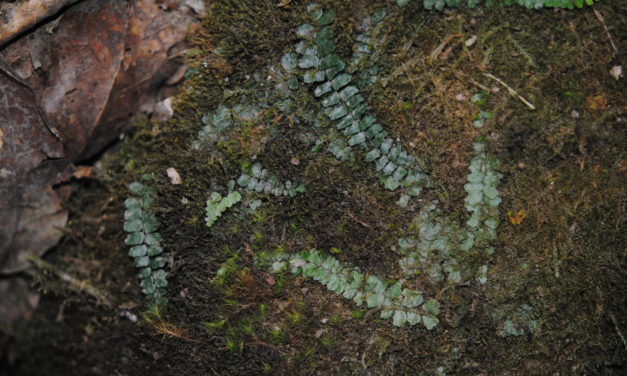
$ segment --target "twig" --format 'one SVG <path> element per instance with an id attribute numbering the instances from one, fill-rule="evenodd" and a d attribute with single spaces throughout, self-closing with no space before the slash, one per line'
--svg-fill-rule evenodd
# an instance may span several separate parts
<path id="1" fill-rule="evenodd" d="M 614 56 L 618 53 L 618 49 L 615 44 L 612 38 L 608 28 L 604 21 L 603 17 L 599 11 L 595 9 L 593 9 L 594 14 L 601 23 L 606 33 L 610 43 L 614 51 Z"/>
<path id="2" fill-rule="evenodd" d="M 532 110 L 536 110 L 536 107 L 523 97 L 515 90 L 504 82 L 504 81 L 493 75 L 489 73 L 483 73 L 483 75 L 492 79 L 496 81 L 507 89 L 510 95 L 516 97 L 522 102 L 529 108 Z"/>
<path id="3" fill-rule="evenodd" d="M 42 270 L 46 270 L 51 272 L 63 281 L 68 283 L 70 288 L 71 289 L 79 293 L 84 292 L 97 299 L 99 303 L 102 303 L 110 307 L 112 306 L 111 300 L 108 295 L 104 292 L 91 285 L 89 281 L 80 280 L 59 269 L 55 266 L 34 255 L 30 255 L 27 259 L 33 263 L 38 268 Z"/>
<path id="4" fill-rule="evenodd" d="M 612 321 L 619 336 L 622 341 L 625 348 L 627 351 L 627 342 L 625 338 L 620 330 L 616 319 L 614 315 L 610 312 L 609 314 Z"/>
<path id="5" fill-rule="evenodd" d="M 160 335 L 164 337 L 171 337 L 175 338 L 189 342 L 196 343 L 201 341 L 196 339 L 190 338 L 188 333 L 186 329 L 181 329 L 171 323 L 165 321 L 158 315 L 153 315 L 146 313 L 144 316 L 144 320 Z M 154 320 L 151 316 L 155 316 Z"/>
<path id="6" fill-rule="evenodd" d="M 369 229 L 373 229 L 373 227 L 372 226 L 356 217 L 351 211 L 347 211 L 347 214 L 356 222 Z"/>
<path id="7" fill-rule="evenodd" d="M 278 347 L 261 340 L 257 336 L 253 335 L 253 339 L 252 343 L 255 344 L 270 348 L 281 353 L 286 354 L 286 351 L 285 351 Z"/>
<path id="8" fill-rule="evenodd" d="M 444 49 L 454 38 L 459 37 L 463 34 L 448 34 L 442 41 L 430 54 L 427 60 L 430 64 L 431 63 L 436 60 L 439 55 L 441 54 Z"/>
<path id="9" fill-rule="evenodd" d="M 488 92 L 491 92 L 492 90 L 486 86 L 482 84 L 481 84 L 474 80 L 470 78 L 469 77 L 469 81 L 473 84 L 482 89 Z"/>

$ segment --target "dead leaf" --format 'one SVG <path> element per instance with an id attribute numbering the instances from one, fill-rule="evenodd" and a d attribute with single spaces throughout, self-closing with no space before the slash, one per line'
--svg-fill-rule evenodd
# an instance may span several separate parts
<path id="1" fill-rule="evenodd" d="M 587 98 L 586 100 L 586 104 L 587 108 L 591 110 L 602 111 L 607 109 L 608 102 L 605 94 L 599 94 L 601 95 L 592 96 Z"/>
<path id="2" fill-rule="evenodd" d="M 39 301 L 39 295 L 30 288 L 30 281 L 23 278 L 4 278 L 0 279 L 0 322 L 13 322 L 22 319 L 29 319 L 37 306 Z"/>
<path id="3" fill-rule="evenodd" d="M 68 157 L 74 160 L 82 154 L 93 154 L 92 149 L 86 151 L 90 139 L 102 116 L 124 56 L 125 36 L 129 23 L 128 4 L 123 4 L 119 1 L 111 1 L 101 2 L 88 1 L 80 3 L 63 14 L 63 21 L 51 38 L 52 49 L 59 60 L 57 64 L 52 65 L 47 72 L 53 84 L 44 89 L 40 96 L 44 110 L 51 121 L 65 137 L 65 149 Z M 107 143 L 111 141 L 109 137 L 101 136 Z M 98 151 L 105 145 L 97 145 Z"/>
<path id="4" fill-rule="evenodd" d="M 610 73 L 616 80 L 619 80 L 623 75 L 623 70 L 621 65 L 616 65 L 611 68 Z"/>
<path id="5" fill-rule="evenodd" d="M 32 90 L 12 72 L 0 58 L 0 133 L 3 145 L 0 149 L 0 228 L 0 275 L 16 274 L 30 267 L 27 257 L 32 254 L 41 255 L 56 244 L 61 235 L 58 229 L 66 225 L 68 213 L 61 205 L 59 195 L 51 186 L 69 179 L 72 172 L 70 164 L 65 158 L 61 142 L 48 127 Z M 2 279 L 0 295 L 0 322 L 5 322 L 29 315 L 38 301 L 28 290 L 29 283 L 21 275 Z"/>
<path id="6" fill-rule="evenodd" d="M 514 214 L 511 210 L 507 212 L 507 215 L 510 222 L 514 225 L 520 225 L 526 217 L 527 215 L 526 211 L 524 209 L 520 209 Z"/>
<path id="7" fill-rule="evenodd" d="M 176 170 L 175 168 L 171 167 L 166 170 L 166 172 L 168 177 L 169 177 L 171 184 L 176 185 L 178 185 L 182 183 L 182 180 L 179 174 Z"/>
<path id="8" fill-rule="evenodd" d="M 77 179 L 88 178 L 91 176 L 92 171 L 92 167 L 86 166 L 78 166 L 72 176 Z"/>
<path id="9" fill-rule="evenodd" d="M 271 276 L 268 276 L 265 280 L 268 285 L 270 286 L 274 286 L 276 283 L 275 279 Z"/>
<path id="10" fill-rule="evenodd" d="M 37 0 L 27 0 L 19 2 L 3 2 L 0 5 L 0 14 L 3 18 L 3 22 L 0 25 L 0 45 L 1 45 L 25 31 L 37 23 L 45 19 L 53 16 L 63 8 L 75 3 L 80 0 L 49 0 L 45 1 Z"/>
<path id="11" fill-rule="evenodd" d="M 157 105 L 158 99 L 172 97 L 176 89 L 169 85 L 178 83 L 185 70 L 182 56 L 187 49 L 186 34 L 193 28 L 194 12 L 187 6 L 163 11 L 156 0 L 109 0 L 84 0 L 62 12 L 60 21 L 53 30 L 47 28 L 52 22 L 43 25 L 22 38 L 5 47 L 0 53 L 11 65 L 21 78 L 29 84 L 39 99 L 46 116 L 65 138 L 65 153 L 71 161 L 86 159 L 95 155 L 108 145 L 127 127 L 132 118 L 155 114 L 162 117 L 168 115 L 167 102 Z"/>

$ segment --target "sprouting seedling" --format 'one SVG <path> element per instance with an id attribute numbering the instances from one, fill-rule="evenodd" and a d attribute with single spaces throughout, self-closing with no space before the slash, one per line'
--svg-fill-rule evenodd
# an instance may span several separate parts
<path id="1" fill-rule="evenodd" d="M 151 210 L 155 202 L 155 190 L 139 182 L 133 182 L 128 186 L 133 196 L 125 201 L 126 210 L 124 214 L 124 230 L 129 233 L 125 240 L 125 244 L 130 246 L 129 256 L 134 259 L 134 265 L 140 269 L 138 276 L 141 280 L 142 292 L 148 297 L 150 309 L 154 309 L 167 303 L 165 296 L 165 288 L 167 284 L 167 274 L 163 268 L 166 261 L 161 255 L 163 250 L 160 245 L 161 237 L 158 231 L 160 224 Z"/>

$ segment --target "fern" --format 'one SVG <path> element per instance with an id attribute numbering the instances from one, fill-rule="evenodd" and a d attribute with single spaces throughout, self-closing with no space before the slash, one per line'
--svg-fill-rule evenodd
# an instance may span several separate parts
<path id="1" fill-rule="evenodd" d="M 297 194 L 306 192 L 306 187 L 300 183 L 295 183 L 288 180 L 283 183 L 279 182 L 277 176 L 266 169 L 259 163 L 255 163 L 244 173 L 237 180 L 238 185 L 247 190 L 252 192 L 270 194 L 277 196 L 284 196 L 295 197 Z"/>
<path id="2" fill-rule="evenodd" d="M 221 104 L 215 111 L 206 114 L 201 118 L 204 125 L 200 130 L 196 138 L 192 143 L 191 147 L 195 150 L 199 150 L 204 146 L 213 144 L 221 141 L 223 142 L 228 140 L 227 134 L 232 127 L 234 123 L 244 121 L 250 121 L 256 118 L 261 112 L 262 106 L 256 105 L 240 105 L 229 108 Z"/>
<path id="3" fill-rule="evenodd" d="M 517 4 L 525 7 L 529 9 L 539 9 L 544 7 L 549 8 L 567 8 L 565 9 L 581 8 L 585 5 L 592 5 L 596 2 L 593 0 L 414 0 L 415 1 L 421 1 L 425 9 L 432 10 L 430 9 L 442 10 L 445 6 L 454 7 L 466 6 L 470 8 L 473 8 L 483 3 L 487 6 L 500 5 L 508 6 L 513 4 Z M 404 6 L 413 0 L 397 0 L 396 1 L 397 5 Z"/>
<path id="4" fill-rule="evenodd" d="M 463 187 L 468 194 L 465 200 L 465 207 L 471 215 L 466 224 L 470 230 L 475 234 L 478 240 L 493 240 L 497 238 L 496 230 L 498 226 L 498 206 L 501 201 L 500 194 L 497 187 L 502 175 L 493 171 L 500 163 L 496 158 L 488 156 L 485 152 L 485 144 L 477 141 L 474 145 L 475 150 L 478 154 L 472 159 L 469 168 L 471 172 L 467 177 L 468 183 Z"/>
<path id="5" fill-rule="evenodd" d="M 328 150 L 342 161 L 351 161 L 357 152 L 361 152 L 365 161 L 372 164 L 380 174 L 381 182 L 386 189 L 395 190 L 402 186 L 403 193 L 397 203 L 400 207 L 406 207 L 411 196 L 417 196 L 423 187 L 430 187 L 433 181 L 418 165 L 418 161 L 408 154 L 391 138 L 368 112 L 368 103 L 353 82 L 353 75 L 347 72 L 346 64 L 335 54 L 330 25 L 333 21 L 333 12 L 312 3 L 307 9 L 313 23 L 300 26 L 296 34 L 303 39 L 296 47 L 295 52 L 284 55 L 281 61 L 284 71 L 291 75 L 303 70 L 302 80 L 306 83 L 317 83 L 313 93 L 319 100 L 326 116 L 345 137 L 337 137 L 331 129 Z M 425 205 L 414 221 L 418 232 L 398 240 L 402 257 L 399 261 L 399 266 L 409 281 L 419 274 L 425 275 L 428 281 L 433 284 L 444 282 L 458 284 L 468 280 L 472 276 L 457 261 L 456 254 L 480 246 L 491 252 L 489 245 L 496 237 L 498 222 L 498 206 L 501 200 L 497 187 L 501 175 L 494 171 L 500 163 L 485 152 L 485 138 L 478 138 L 474 145 L 476 155 L 472 160 L 468 177 L 466 205 L 470 217 L 462 226 L 437 209 L 437 201 Z M 403 288 L 401 281 L 385 281 L 375 276 L 366 276 L 357 269 L 346 266 L 334 258 L 313 250 L 292 255 L 280 254 L 272 257 L 272 268 L 275 272 L 289 268 L 296 274 L 314 279 L 335 293 L 341 295 L 357 304 L 380 309 L 382 319 L 391 318 L 394 325 L 414 325 L 420 322 L 430 330 L 438 324 L 439 304 L 434 298 L 424 302 L 421 293 L 410 288 Z M 474 277 L 480 284 L 487 283 L 487 265 L 482 265 L 476 272 Z M 262 180 L 268 172 L 257 165 L 252 177 Z M 252 178 L 246 175 L 240 185 L 250 188 Z M 366 43 L 368 37 L 358 36 L 358 43 Z"/>
<path id="6" fill-rule="evenodd" d="M 220 216 L 229 208 L 240 201 L 242 198 L 240 193 L 236 191 L 229 193 L 226 197 L 222 197 L 218 192 L 212 192 L 209 199 L 207 200 L 206 211 L 206 223 L 208 227 L 211 227 Z"/>
<path id="7" fill-rule="evenodd" d="M 364 161 L 372 163 L 381 176 L 381 182 L 387 190 L 396 190 L 401 186 L 405 195 L 399 205 L 406 205 L 410 196 L 418 196 L 422 188 L 432 186 L 431 178 L 419 167 L 415 158 L 403 150 L 402 146 L 394 141 L 372 115 L 368 113 L 368 104 L 358 88 L 352 84 L 353 76 L 345 72 L 346 65 L 338 55 L 334 53 L 335 47 L 330 26 L 334 19 L 333 10 L 322 10 L 318 4 L 309 4 L 308 11 L 312 21 L 316 26 L 305 24 L 299 27 L 297 35 L 304 40 L 296 46 L 296 51 L 299 57 L 297 66 L 304 71 L 303 78 L 304 83 L 318 83 L 313 96 L 320 98 L 325 114 L 345 137 L 345 142 L 334 140 L 328 148 L 339 160 L 347 160 L 351 158 L 351 148 L 360 148 L 364 153 Z"/>
<path id="8" fill-rule="evenodd" d="M 384 319 L 393 318 L 393 325 L 402 326 L 406 324 L 415 325 L 422 322 L 425 327 L 430 330 L 438 324 L 439 304 L 435 299 L 429 299 L 426 303 L 420 292 L 411 289 L 403 288 L 401 282 L 387 282 L 373 275 L 366 276 L 357 268 L 347 267 L 330 255 L 326 256 L 316 250 L 302 251 L 294 255 L 278 254 L 270 257 L 273 271 L 277 272 L 289 268 L 294 274 L 312 278 L 324 285 L 331 291 L 353 301 L 359 306 L 365 304 L 370 308 L 376 308 L 381 310 L 380 317 Z"/>
<path id="9" fill-rule="evenodd" d="M 155 309 L 167 303 L 165 296 L 165 288 L 167 284 L 167 274 L 163 268 L 166 260 L 160 256 L 164 250 L 160 247 L 161 237 L 157 231 L 160 226 L 159 222 L 151 211 L 155 201 L 155 192 L 153 188 L 146 186 L 139 182 L 133 182 L 128 186 L 133 196 L 125 201 L 126 210 L 124 214 L 124 230 L 129 233 L 125 240 L 125 244 L 131 247 L 128 255 L 134 259 L 134 265 L 140 269 L 138 276 L 141 280 L 142 291 L 148 298 L 150 308 Z"/>
<path id="10" fill-rule="evenodd" d="M 382 9 L 371 15 L 364 18 L 359 26 L 360 33 L 355 36 L 355 41 L 353 45 L 353 53 L 346 71 L 352 74 L 357 74 L 355 83 L 358 88 L 363 89 L 368 86 L 375 83 L 379 80 L 378 73 L 378 67 L 373 65 L 367 65 L 377 58 L 376 48 L 385 41 L 379 35 L 381 30 L 382 22 L 386 17 L 386 10 Z"/>

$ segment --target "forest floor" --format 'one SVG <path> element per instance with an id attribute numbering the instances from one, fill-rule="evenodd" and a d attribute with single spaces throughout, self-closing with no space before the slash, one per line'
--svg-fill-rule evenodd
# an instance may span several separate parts
<path id="1" fill-rule="evenodd" d="M 625 76 L 618 80 L 609 71 L 616 66 L 627 66 L 627 2 L 607 0 L 594 7 L 605 18 L 602 22 L 592 10 L 526 10 L 518 6 L 430 11 L 411 3 L 402 9 L 389 1 L 318 1 L 335 12 L 334 32 L 338 55 L 349 61 L 363 19 L 384 9 L 387 17 L 378 24 L 370 45 L 373 51 L 354 69 L 378 78 L 360 86 L 371 113 L 394 141 L 416 159 L 435 183 L 404 207 L 398 206 L 399 191 L 384 189 L 375 170 L 355 147 L 342 161 L 327 150 L 337 136 L 328 120 L 307 117 L 323 113 L 311 86 L 301 82 L 288 106 L 271 101 L 245 120 L 234 121 L 217 142 L 192 148 L 209 116 L 223 106 L 232 109 L 268 100 L 268 66 L 275 66 L 299 42 L 295 30 L 307 20 L 306 2 L 240 1 L 212 2 L 202 28 L 189 38 L 196 46 L 189 54 L 188 86 L 174 101 L 174 115 L 169 121 L 139 123 L 94 169 L 94 177 L 75 182 L 80 188 L 67 205 L 72 214 L 62 242 L 45 258 L 57 269 L 100 290 L 108 298 L 96 300 L 81 286 L 68 284 L 46 269 L 37 275 L 35 284 L 44 295 L 34 317 L 4 330 L 0 345 L 10 349 L 6 359 L 0 359 L 0 375 L 607 375 L 624 375 L 627 370 L 627 246 L 625 235 L 625 184 L 627 180 Z M 464 186 L 477 137 L 485 138 L 488 152 L 500 160 L 499 234 L 489 247 L 451 253 L 450 260 L 461 269 L 461 280 L 445 276 L 445 271 L 402 279 L 400 239 L 421 232 L 414 219 L 425 205 L 436 200 L 445 221 L 466 222 Z M 438 324 L 430 330 L 423 324 L 394 326 L 392 319 L 380 318 L 380 309 L 355 304 L 313 280 L 286 270 L 273 273 L 262 260 L 265 255 L 315 249 L 387 281 L 403 280 L 439 302 Z M 156 211 L 168 275 L 167 305 L 149 313 L 124 238 L 124 201 L 131 195 L 127 186 L 147 173 L 157 193 Z M 289 197 L 247 191 L 236 185 L 244 198 L 209 227 L 205 223 L 205 207 L 212 190 L 226 195 L 229 184 L 258 161 L 281 179 L 304 183 L 306 192 Z M 471 272 L 486 264 L 486 280 L 480 282 Z M 165 170 L 172 167 L 183 181 L 173 185 Z"/>

